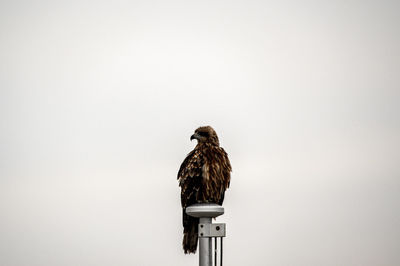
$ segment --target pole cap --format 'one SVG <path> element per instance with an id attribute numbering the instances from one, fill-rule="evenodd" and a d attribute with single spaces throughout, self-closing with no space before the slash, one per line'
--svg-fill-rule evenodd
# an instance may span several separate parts
<path id="1" fill-rule="evenodd" d="M 194 204 L 186 208 L 186 212 L 189 216 L 201 218 L 205 217 L 210 218 L 214 218 L 223 214 L 224 214 L 224 208 L 220 205 L 213 203 L 201 203 L 197 204 Z"/>

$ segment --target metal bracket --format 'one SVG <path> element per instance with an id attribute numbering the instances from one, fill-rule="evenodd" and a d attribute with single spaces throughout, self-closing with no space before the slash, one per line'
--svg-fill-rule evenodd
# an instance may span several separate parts
<path id="1" fill-rule="evenodd" d="M 224 223 L 216 223 L 212 224 L 208 223 L 200 223 L 199 226 L 198 234 L 200 238 L 205 237 L 225 237 L 226 235 L 226 224 Z"/>

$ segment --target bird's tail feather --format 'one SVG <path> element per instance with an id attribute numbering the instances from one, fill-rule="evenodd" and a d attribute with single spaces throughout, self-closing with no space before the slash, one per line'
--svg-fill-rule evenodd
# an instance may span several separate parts
<path id="1" fill-rule="evenodd" d="M 198 236 L 198 230 L 199 218 L 192 217 L 186 214 L 185 209 L 183 209 L 183 220 L 184 232 L 183 243 L 182 243 L 185 254 L 191 253 L 195 253 L 197 248 Z"/>

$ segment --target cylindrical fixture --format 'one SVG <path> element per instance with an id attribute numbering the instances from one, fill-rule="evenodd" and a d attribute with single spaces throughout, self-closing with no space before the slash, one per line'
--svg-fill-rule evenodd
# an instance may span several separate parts
<path id="1" fill-rule="evenodd" d="M 210 237 L 199 237 L 199 265 L 202 266 L 212 266 L 212 238 Z M 212 223 L 211 218 L 205 217 L 201 217 L 200 220 L 200 224 L 208 224 Z"/>

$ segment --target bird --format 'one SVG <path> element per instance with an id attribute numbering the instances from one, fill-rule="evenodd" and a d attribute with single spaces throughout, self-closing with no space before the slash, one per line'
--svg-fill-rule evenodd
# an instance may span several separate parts
<path id="1" fill-rule="evenodd" d="M 181 191 L 181 203 L 183 215 L 183 238 L 182 245 L 185 254 L 195 253 L 197 248 L 198 238 L 198 230 L 199 218 L 192 217 L 186 214 L 186 208 L 191 205 L 197 203 L 214 203 L 222 205 L 224 199 L 225 191 L 230 185 L 231 174 L 232 168 L 226 151 L 220 146 L 217 134 L 211 126 L 201 126 L 195 130 L 194 134 L 190 136 L 190 140 L 197 140 L 197 144 L 193 150 L 188 154 L 182 163 L 178 172 L 177 177 Z"/>

